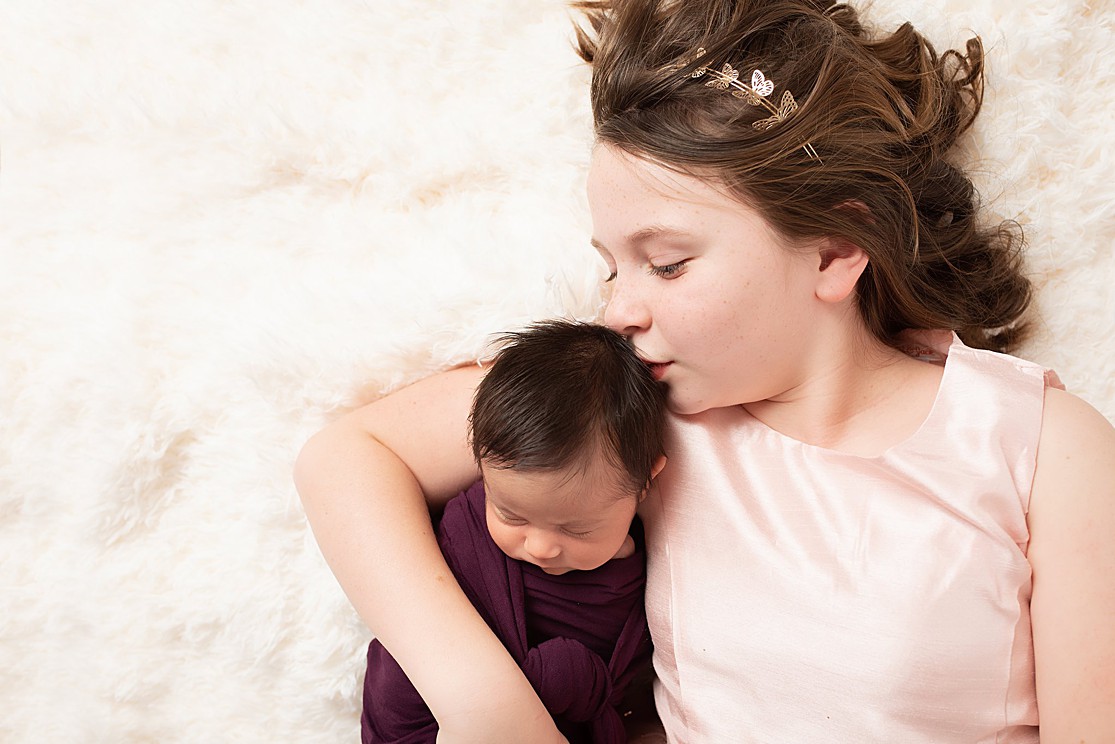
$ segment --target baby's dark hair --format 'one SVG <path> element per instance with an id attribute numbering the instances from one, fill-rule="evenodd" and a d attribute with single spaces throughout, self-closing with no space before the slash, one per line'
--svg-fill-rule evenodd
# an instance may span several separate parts
<path id="1" fill-rule="evenodd" d="M 665 387 L 657 382 L 626 339 L 610 329 L 592 324 L 553 320 L 534 324 L 524 331 L 504 334 L 491 368 L 476 390 L 470 417 L 470 441 L 474 458 L 490 467 L 524 470 L 556 470 L 578 465 L 588 466 L 598 458 L 624 472 L 632 493 L 638 493 L 648 485 L 652 469 L 664 450 L 665 412 Z"/>
<path id="2" fill-rule="evenodd" d="M 1032 285 L 1021 269 L 1021 233 L 1016 223 L 982 224 L 976 189 L 952 156 L 955 143 L 973 122 L 982 104 L 984 52 L 978 39 L 969 40 L 964 51 L 939 52 L 907 22 L 890 34 L 872 33 L 850 5 L 824 0 L 581 0 L 572 4 L 585 12 L 588 28 L 578 30 L 579 52 L 593 66 L 592 105 L 597 141 L 690 175 L 720 182 L 791 241 L 832 238 L 860 246 L 870 259 L 856 289 L 860 313 L 867 327 L 883 342 L 900 347 L 902 330 L 952 328 L 970 345 L 1006 351 L 1023 339 Z M 757 69 L 776 84 L 770 98 L 776 102 L 789 90 L 800 107 L 770 128 L 752 126 L 771 112 L 705 85 L 690 76 L 704 65 L 718 71 L 725 62 L 736 66 L 743 82 Z"/>

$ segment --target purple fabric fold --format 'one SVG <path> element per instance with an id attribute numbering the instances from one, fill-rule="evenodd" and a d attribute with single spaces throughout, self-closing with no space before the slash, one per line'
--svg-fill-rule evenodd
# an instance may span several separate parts
<path id="1" fill-rule="evenodd" d="M 507 558 L 492 541 L 486 527 L 483 485 L 479 482 L 448 504 L 438 529 L 439 543 L 448 563 L 470 600 L 516 660 L 571 744 L 619 744 L 625 741 L 622 720 L 616 709 L 640 664 L 649 658 L 650 644 L 644 607 L 645 562 L 639 525 L 635 524 L 638 550 L 629 558 L 612 561 L 593 571 L 549 576 L 535 566 Z M 437 723 L 396 662 L 376 640 L 369 645 L 362 723 L 363 744 L 436 742 Z"/>

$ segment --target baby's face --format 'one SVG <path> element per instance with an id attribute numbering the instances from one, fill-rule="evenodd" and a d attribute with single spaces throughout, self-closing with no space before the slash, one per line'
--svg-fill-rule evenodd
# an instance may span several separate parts
<path id="1" fill-rule="evenodd" d="M 537 565 L 549 574 L 563 574 L 572 570 L 592 570 L 611 560 L 624 545 L 638 502 L 637 494 L 630 493 L 617 486 L 624 481 L 612 471 L 597 478 L 599 468 L 589 468 L 587 472 L 563 470 L 523 472 L 499 469 L 482 464 L 486 495 L 486 515 L 489 532 L 500 549 L 510 557 Z"/>

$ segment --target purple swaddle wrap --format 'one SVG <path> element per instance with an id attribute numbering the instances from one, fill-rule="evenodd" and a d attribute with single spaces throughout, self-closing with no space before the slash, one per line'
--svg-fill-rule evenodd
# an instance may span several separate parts
<path id="1" fill-rule="evenodd" d="M 448 563 L 470 600 L 516 660 L 571 744 L 618 744 L 626 741 L 621 718 L 616 708 L 642 661 L 649 659 L 650 643 L 644 607 L 645 560 L 638 521 L 632 526 L 638 548 L 632 557 L 608 562 L 596 570 L 551 576 L 532 565 L 509 558 L 494 544 L 486 527 L 483 485 L 478 482 L 448 504 L 438 529 L 439 543 Z M 363 743 L 435 744 L 437 722 L 397 663 L 376 640 L 369 647 L 361 718 Z"/>

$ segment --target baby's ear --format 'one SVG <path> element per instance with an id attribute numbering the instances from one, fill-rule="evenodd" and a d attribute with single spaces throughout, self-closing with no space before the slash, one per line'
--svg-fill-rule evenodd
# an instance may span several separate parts
<path id="1" fill-rule="evenodd" d="M 862 248 L 848 241 L 835 238 L 829 238 L 824 241 L 819 250 L 819 264 L 816 291 L 816 296 L 823 301 L 833 303 L 841 302 L 852 293 L 860 277 L 868 264 L 868 256 Z"/>
<path id="2" fill-rule="evenodd" d="M 652 466 L 650 476 L 647 482 L 647 486 L 643 488 L 638 497 L 640 502 L 644 499 L 651 482 L 656 478 L 666 465 L 667 459 L 664 455 L 660 455 L 656 460 Z"/>

